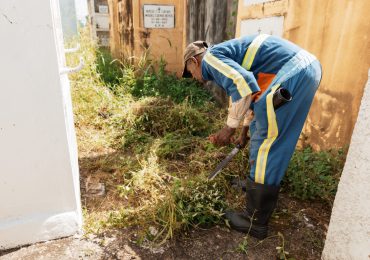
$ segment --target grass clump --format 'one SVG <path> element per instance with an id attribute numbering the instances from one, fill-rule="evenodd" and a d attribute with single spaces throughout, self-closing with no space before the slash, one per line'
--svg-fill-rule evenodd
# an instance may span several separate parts
<path id="1" fill-rule="evenodd" d="M 211 161 L 212 153 L 219 153 L 219 149 L 208 149 L 209 155 L 205 150 L 206 136 L 214 130 L 213 125 L 217 125 L 219 109 L 210 102 L 209 95 L 194 82 L 187 80 L 179 80 L 173 75 L 165 74 L 164 66 L 155 72 L 153 65 L 145 61 L 135 67 L 132 63 L 122 64 L 111 58 L 107 52 L 98 49 L 88 38 L 88 32 L 83 32 L 80 53 L 68 57 L 68 63 L 73 64 L 77 62 L 80 55 L 84 56 L 86 66 L 81 72 L 71 75 L 72 94 L 74 107 L 75 121 L 79 150 L 82 181 L 95 178 L 106 184 L 107 193 L 103 203 L 92 199 L 85 199 L 85 217 L 87 225 L 86 229 L 99 232 L 107 228 L 140 226 L 143 231 L 154 225 L 162 232 L 156 236 L 156 240 L 171 237 L 173 233 L 184 228 L 218 222 L 226 206 L 225 193 L 218 182 L 207 183 L 203 174 L 216 164 L 216 160 Z M 176 218 L 171 217 L 172 212 Z M 198 158 L 196 164 L 194 158 Z"/>
<path id="2" fill-rule="evenodd" d="M 161 230 L 154 240 L 155 241 L 161 239 L 163 243 L 166 239 L 171 238 L 176 230 L 188 229 L 189 227 L 200 226 L 206 227 L 220 222 L 227 206 L 225 199 L 225 187 L 219 182 L 209 182 L 204 178 L 199 177 L 188 180 L 176 180 L 173 184 L 171 189 L 167 192 L 165 202 L 157 209 L 156 220 L 157 224 L 161 227 Z"/>
<path id="3" fill-rule="evenodd" d="M 196 139 L 191 136 L 187 136 L 181 133 L 173 132 L 165 134 L 161 140 L 160 146 L 158 148 L 157 154 L 160 158 L 169 159 L 175 159 L 179 160 L 184 159 L 187 155 L 192 153 L 198 146 L 199 144 Z"/>
<path id="4" fill-rule="evenodd" d="M 123 71 L 122 69 L 119 61 L 115 59 L 113 59 L 109 51 L 110 50 L 105 48 L 101 48 L 96 50 L 97 64 L 96 69 L 97 73 L 100 77 L 103 83 L 111 89 L 115 89 L 115 86 L 119 85 L 123 76 Z"/>
<path id="5" fill-rule="evenodd" d="M 152 67 L 148 69 L 142 71 L 142 75 L 137 80 L 136 84 L 132 85 L 131 92 L 133 96 L 138 97 L 156 97 L 171 98 L 172 101 L 176 103 L 181 103 L 186 100 L 190 104 L 194 106 L 200 106 L 211 100 L 211 95 L 208 94 L 199 84 L 192 80 L 186 79 L 179 79 L 173 74 L 166 73 L 165 68 L 165 62 L 161 61 L 157 72 L 156 73 Z"/>
<path id="6" fill-rule="evenodd" d="M 160 98 L 146 98 L 141 100 L 136 112 L 135 113 L 136 117 L 135 124 L 136 129 L 149 133 L 154 136 L 162 136 L 167 133 L 171 132 L 180 131 L 195 136 L 206 136 L 209 132 L 212 120 L 208 120 L 208 115 L 206 109 L 195 109 L 186 101 L 180 104 L 174 104 L 172 100 Z"/>

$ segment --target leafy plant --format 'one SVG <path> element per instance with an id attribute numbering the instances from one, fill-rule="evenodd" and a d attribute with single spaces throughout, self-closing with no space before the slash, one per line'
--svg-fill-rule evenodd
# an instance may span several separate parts
<path id="1" fill-rule="evenodd" d="M 162 205 L 158 210 L 156 218 L 159 224 L 162 228 L 156 239 L 163 238 L 162 242 L 172 237 L 175 230 L 187 228 L 191 226 L 208 226 L 220 222 L 227 206 L 225 200 L 224 188 L 220 183 L 214 182 L 209 182 L 203 178 L 195 178 L 191 180 L 176 180 L 166 196 L 166 199 Z"/>
<path id="2" fill-rule="evenodd" d="M 294 154 L 289 165 L 286 176 L 284 181 L 284 185 L 289 191 L 292 196 L 305 200 L 310 199 L 322 199 L 328 202 L 333 201 L 334 196 L 335 196 L 339 180 L 343 167 L 345 159 L 345 152 L 342 150 L 334 151 L 326 151 L 314 152 L 310 146 L 302 150 L 297 150 Z"/>
<path id="3" fill-rule="evenodd" d="M 246 235 L 238 245 L 236 249 L 236 251 L 241 253 L 246 254 L 248 253 L 249 239 L 248 241 L 249 236 L 247 234 L 247 237 Z"/>

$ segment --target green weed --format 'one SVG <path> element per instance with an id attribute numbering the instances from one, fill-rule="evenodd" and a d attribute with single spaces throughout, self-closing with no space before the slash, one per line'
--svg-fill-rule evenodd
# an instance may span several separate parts
<path id="1" fill-rule="evenodd" d="M 208 226 L 220 222 L 227 206 L 225 199 L 225 188 L 222 184 L 215 182 L 209 182 L 203 178 L 199 177 L 188 180 L 176 180 L 171 188 L 166 195 L 166 199 L 161 206 L 157 209 L 156 222 L 162 227 L 160 232 L 155 240 L 161 238 L 163 243 L 167 239 L 172 237 L 175 231 L 188 228 L 191 226 Z"/>
<path id="2" fill-rule="evenodd" d="M 203 110 L 193 108 L 186 100 L 180 104 L 175 104 L 171 99 L 155 98 L 145 98 L 138 101 L 135 113 L 136 117 L 135 124 L 136 129 L 146 132 L 154 136 L 162 136 L 170 132 L 181 131 L 182 133 L 199 136 L 205 136 L 208 134 L 211 127 L 212 119 L 210 120 L 206 109 L 212 105 L 204 106 Z"/>
<path id="3" fill-rule="evenodd" d="M 157 155 L 161 158 L 170 159 L 183 159 L 189 154 L 191 154 L 198 145 L 198 142 L 191 136 L 187 136 L 181 133 L 171 132 L 164 135 L 160 142 L 160 145 L 157 151 Z"/>
<path id="4" fill-rule="evenodd" d="M 328 202 L 332 202 L 336 193 L 337 187 L 344 164 L 345 158 L 345 153 L 343 150 L 314 152 L 310 146 L 302 150 L 297 150 L 294 154 L 289 165 L 283 184 L 288 190 L 292 196 L 305 200 L 310 199 L 321 199 Z"/>
<path id="5" fill-rule="evenodd" d="M 112 89 L 114 89 L 116 84 L 117 85 L 118 85 L 123 77 L 123 71 L 121 67 L 121 65 L 119 61 L 115 59 L 113 59 L 109 51 L 110 50 L 105 48 L 101 48 L 96 51 L 97 63 L 97 72 L 101 79 L 105 84 L 107 86 Z"/>
<path id="6" fill-rule="evenodd" d="M 289 257 L 289 253 L 290 252 L 286 251 L 285 244 L 285 239 L 282 233 L 278 232 L 278 236 L 281 243 L 281 245 L 276 247 L 277 253 L 277 259 L 284 260 L 295 260 L 295 258 L 293 258 Z"/>
<path id="7" fill-rule="evenodd" d="M 206 102 L 211 100 L 211 95 L 197 83 L 195 81 L 187 79 L 178 79 L 175 75 L 166 73 L 165 70 L 165 63 L 161 62 L 158 72 L 156 73 L 151 70 L 145 70 L 143 74 L 138 78 L 136 84 L 132 86 L 131 92 L 133 96 L 138 97 L 157 97 L 170 98 L 176 103 L 180 103 L 186 100 L 189 104 L 197 106 L 202 105 Z"/>

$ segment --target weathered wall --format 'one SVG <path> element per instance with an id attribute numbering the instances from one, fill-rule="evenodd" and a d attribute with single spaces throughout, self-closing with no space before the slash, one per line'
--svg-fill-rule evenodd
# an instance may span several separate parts
<path id="1" fill-rule="evenodd" d="M 224 1 L 226 0 L 206 0 L 202 1 L 192 0 L 188 0 L 187 7 L 187 21 L 186 25 L 187 35 L 186 40 L 187 44 L 197 40 L 203 40 L 211 44 L 216 44 L 233 37 L 235 30 L 237 2 L 232 0 Z M 219 104 L 223 105 L 227 105 L 228 101 L 226 94 L 219 86 L 212 82 L 208 82 L 205 86 L 212 94 Z"/>
<path id="2" fill-rule="evenodd" d="M 334 204 L 322 258 L 325 260 L 338 259 L 369 259 L 370 255 L 370 209 L 369 205 L 370 201 L 370 180 L 369 176 L 370 170 L 370 147 L 369 142 L 370 130 L 370 70 L 369 77 L 362 100 L 356 124 L 353 133 L 345 165 L 338 188 Z"/>
<path id="3" fill-rule="evenodd" d="M 109 30 L 110 44 L 109 44 L 111 52 L 114 57 L 120 57 L 118 45 L 120 41 L 119 39 L 120 37 L 120 33 L 118 29 L 118 24 L 119 26 L 118 19 L 118 14 L 119 16 L 118 9 L 118 0 L 107 0 L 108 5 L 109 9 Z"/>
<path id="4" fill-rule="evenodd" d="M 370 20 L 367 15 L 370 8 L 370 1 L 366 0 L 296 0 L 292 1 L 284 0 L 275 1 L 249 6 L 244 5 L 245 0 L 240 0 L 239 3 L 236 36 L 240 36 L 240 25 L 242 20 L 284 15 L 284 28 L 283 37 L 289 39 L 317 56 L 323 67 L 323 78 L 304 128 L 304 140 L 317 149 L 321 149 L 345 146 L 349 143 L 363 92 L 363 87 L 367 79 L 367 70 L 370 66 Z"/>
<path id="5" fill-rule="evenodd" d="M 227 38 L 226 29 L 227 25 L 227 21 L 228 1 L 220 0 L 206 0 L 202 1 L 192 0 L 188 1 L 187 34 L 187 43 L 189 43 L 198 40 L 203 40 L 213 44 L 221 42 Z"/>
<path id="6" fill-rule="evenodd" d="M 183 67 L 183 52 L 186 45 L 190 42 L 201 39 L 213 44 L 221 42 L 226 39 L 234 36 L 236 19 L 237 0 L 208 0 L 204 1 L 186 0 L 145 0 L 136 1 L 128 0 L 124 1 L 114 0 L 108 0 L 110 12 L 110 46 L 112 54 L 117 58 L 123 60 L 136 61 L 141 57 L 149 50 L 150 57 L 158 61 L 162 55 L 167 63 L 166 69 L 170 72 L 174 72 L 180 77 Z M 148 29 L 143 27 L 143 13 L 142 9 L 144 4 L 169 5 L 175 5 L 175 28 L 171 29 Z M 210 90 L 221 104 L 227 103 L 226 97 L 223 91 L 219 87 L 207 83 L 206 88 Z"/>
<path id="7" fill-rule="evenodd" d="M 132 57 L 134 54 L 134 47 L 135 49 L 134 40 L 133 14 L 133 7 L 132 0 L 121 1 L 117 0 L 108 0 L 110 20 L 110 45 L 111 51 L 114 57 L 121 59 Z"/>
<path id="8" fill-rule="evenodd" d="M 182 59 L 185 45 L 186 29 L 184 25 L 186 12 L 185 0 L 138 0 L 134 1 L 130 0 L 125 1 L 109 0 L 110 11 L 112 10 L 110 18 L 111 24 L 111 49 L 113 54 L 120 59 L 126 59 L 134 57 L 137 61 L 147 50 L 154 60 L 159 60 L 162 56 L 167 63 L 166 69 L 172 72 L 176 72 L 179 76 L 183 66 Z M 175 23 L 174 28 L 144 28 L 143 9 L 143 4 L 168 5 L 175 5 Z"/>

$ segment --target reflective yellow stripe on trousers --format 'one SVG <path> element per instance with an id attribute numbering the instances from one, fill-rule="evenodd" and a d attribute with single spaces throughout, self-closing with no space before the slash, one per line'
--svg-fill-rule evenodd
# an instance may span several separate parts
<path id="1" fill-rule="evenodd" d="M 273 105 L 273 100 L 272 102 L 273 95 L 276 90 L 281 84 L 276 84 L 278 85 L 273 86 L 270 93 L 266 97 L 266 105 L 268 125 L 268 129 L 267 138 L 263 142 L 259 148 L 257 157 L 256 161 L 255 178 L 255 182 L 259 183 L 264 184 L 264 181 L 268 156 L 269 151 L 273 143 L 278 135 L 278 128 L 277 124 L 275 111 Z"/>
<path id="2" fill-rule="evenodd" d="M 267 138 L 264 140 L 259 148 L 256 162 L 255 177 L 255 182 L 263 184 L 265 176 L 268 154 L 272 144 L 275 140 L 278 135 L 278 129 L 277 125 L 275 112 L 273 107 L 272 98 L 275 91 L 280 85 L 276 85 L 272 87 L 271 92 L 267 95 L 266 100 L 266 105 L 268 125 L 268 131 Z M 270 35 L 265 34 L 261 34 L 254 39 L 250 45 L 245 56 L 243 60 L 242 65 L 245 69 L 250 70 L 258 50 L 262 44 Z"/>

